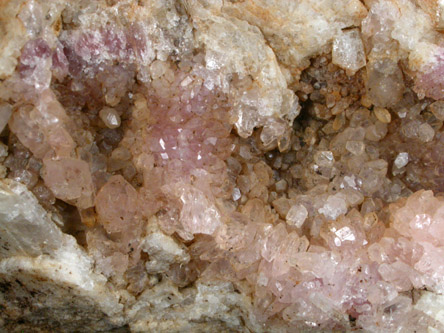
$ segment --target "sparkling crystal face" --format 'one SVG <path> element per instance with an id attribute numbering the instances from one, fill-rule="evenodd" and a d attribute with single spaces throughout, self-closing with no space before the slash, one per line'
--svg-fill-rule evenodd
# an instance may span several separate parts
<path id="1" fill-rule="evenodd" d="M 0 3 L 0 46 L 0 198 L 0 227 L 9 238 L 0 241 L 6 252 L 0 252 L 0 286 L 7 273 L 1 264 L 23 252 L 32 259 L 41 256 L 67 266 L 70 260 L 59 254 L 71 251 L 84 259 L 92 285 L 103 284 L 120 305 L 114 322 L 112 312 L 98 311 L 111 323 L 106 329 L 128 324 L 131 330 L 234 331 L 272 332 L 364 330 L 374 332 L 411 331 L 444 331 L 442 312 L 444 281 L 444 158 L 444 57 L 441 12 L 442 2 L 400 0 L 360 1 L 356 0 L 250 1 L 209 2 L 205 1 L 47 1 L 32 1 Z M 33 309 L 29 318 L 13 311 L 14 298 L 9 296 L 0 306 L 9 310 L 0 317 L 0 326 L 21 321 L 35 323 Z M 82 280 L 79 295 L 89 295 L 92 287 Z M 37 281 L 31 269 L 25 288 Z M 46 249 L 55 239 L 63 245 Z M 52 271 L 60 281 L 73 281 Z"/>

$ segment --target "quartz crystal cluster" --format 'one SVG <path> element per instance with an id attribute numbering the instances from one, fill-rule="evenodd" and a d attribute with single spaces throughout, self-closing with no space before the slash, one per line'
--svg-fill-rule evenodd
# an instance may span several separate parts
<path id="1" fill-rule="evenodd" d="M 0 324 L 1 330 L 48 332 L 98 331 L 149 332 L 320 332 L 333 331 L 394 332 L 444 332 L 444 34 L 444 3 L 437 0 L 260 0 L 236 1 L 172 0 L 12 0 L 0 2 Z"/>

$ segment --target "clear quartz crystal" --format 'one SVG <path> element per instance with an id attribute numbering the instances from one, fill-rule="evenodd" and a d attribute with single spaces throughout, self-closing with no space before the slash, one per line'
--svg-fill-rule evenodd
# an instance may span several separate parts
<path id="1" fill-rule="evenodd" d="M 433 129 L 429 124 L 425 123 L 424 123 L 420 125 L 418 129 L 418 135 L 419 139 L 423 142 L 430 142 L 433 138 L 435 134 L 434 130 Z"/>
<path id="2" fill-rule="evenodd" d="M 286 220 L 288 224 L 294 226 L 298 228 L 301 228 L 308 216 L 308 212 L 304 205 L 300 204 L 296 204 L 291 207 L 288 212 L 286 216 Z"/>
<path id="3" fill-rule="evenodd" d="M 115 109 L 107 107 L 105 107 L 99 112 L 100 117 L 106 126 L 111 129 L 117 128 L 120 126 L 121 122 L 120 116 Z"/>
<path id="4" fill-rule="evenodd" d="M 319 213 L 323 214 L 326 217 L 334 220 L 341 215 L 346 213 L 347 212 L 347 208 L 346 201 L 340 196 L 337 195 L 333 196 L 329 196 L 322 208 L 319 209 Z"/>
<path id="5" fill-rule="evenodd" d="M 337 65 L 353 73 L 365 66 L 366 62 L 363 43 L 360 34 L 359 30 L 354 29 L 341 32 L 333 41 L 332 56 L 332 62 Z"/>
<path id="6" fill-rule="evenodd" d="M 239 200 L 241 197 L 241 193 L 239 189 L 240 188 L 234 188 L 233 190 L 232 199 L 235 201 Z"/>
<path id="7" fill-rule="evenodd" d="M 330 151 L 319 151 L 315 153 L 314 158 L 315 163 L 322 167 L 329 167 L 333 165 L 334 161 L 334 157 L 332 152 Z"/>
<path id="8" fill-rule="evenodd" d="M 351 153 L 358 156 L 362 154 L 364 154 L 363 153 L 365 149 L 365 144 L 361 141 L 347 141 L 346 145 L 346 149 Z"/>
<path id="9" fill-rule="evenodd" d="M 395 159 L 394 163 L 397 168 L 401 168 L 407 165 L 409 161 L 409 156 L 407 152 L 400 152 Z"/>
<path id="10" fill-rule="evenodd" d="M 438 120 L 444 121 L 444 101 L 437 101 L 433 103 L 429 106 L 429 107 L 431 111 Z"/>

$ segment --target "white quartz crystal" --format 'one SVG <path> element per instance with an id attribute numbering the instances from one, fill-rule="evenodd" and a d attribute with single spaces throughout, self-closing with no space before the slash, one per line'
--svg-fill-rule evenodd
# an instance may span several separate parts
<path id="1" fill-rule="evenodd" d="M 314 156 L 314 160 L 317 165 L 321 167 L 331 167 L 334 163 L 335 160 L 334 159 L 333 153 L 330 151 L 318 151 Z"/>
<path id="2" fill-rule="evenodd" d="M 425 291 L 421 293 L 421 296 L 415 305 L 415 309 L 422 311 L 439 322 L 444 326 L 444 296 Z"/>
<path id="3" fill-rule="evenodd" d="M 409 160 L 409 157 L 408 153 L 404 152 L 402 152 L 398 154 L 394 162 L 396 167 L 399 168 L 401 168 L 407 165 Z"/>
<path id="4" fill-rule="evenodd" d="M 291 207 L 286 216 L 286 219 L 287 223 L 298 228 L 302 227 L 302 226 L 306 219 L 308 215 L 308 212 L 304 205 L 300 204 L 298 204 Z"/>
<path id="5" fill-rule="evenodd" d="M 334 220 L 342 214 L 345 214 L 347 211 L 347 205 L 345 200 L 339 195 L 335 195 L 333 196 L 329 196 L 323 207 L 319 209 L 319 213 L 323 214 L 326 217 L 330 219 Z"/>
<path id="6" fill-rule="evenodd" d="M 337 36 L 335 38 L 333 42 L 332 53 L 332 62 L 342 68 L 347 70 L 349 74 L 354 74 L 356 71 L 365 66 L 366 60 L 363 43 L 360 34 L 359 30 L 355 29 L 350 30 L 346 30 L 342 32 Z"/>
<path id="7" fill-rule="evenodd" d="M 350 140 L 352 141 L 347 141 L 346 146 L 345 146 L 348 151 L 353 154 L 358 156 L 362 154 L 364 152 L 365 148 L 365 144 L 361 141 L 356 141 Z"/>

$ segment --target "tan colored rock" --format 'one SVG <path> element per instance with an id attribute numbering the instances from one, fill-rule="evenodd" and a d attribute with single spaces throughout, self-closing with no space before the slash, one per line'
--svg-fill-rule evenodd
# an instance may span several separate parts
<path id="1" fill-rule="evenodd" d="M 306 0 L 295 2 L 290 0 L 286 1 L 272 0 L 257 0 L 253 1 L 225 2 L 216 9 L 246 21 L 253 25 L 259 27 L 281 63 L 295 70 L 307 67 L 309 58 L 324 51 L 328 50 L 328 45 L 336 35 L 340 33 L 342 29 L 353 26 L 358 26 L 367 13 L 365 6 L 359 1 Z"/>

